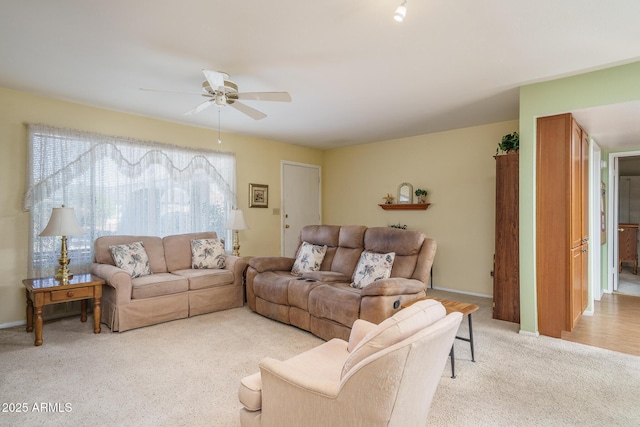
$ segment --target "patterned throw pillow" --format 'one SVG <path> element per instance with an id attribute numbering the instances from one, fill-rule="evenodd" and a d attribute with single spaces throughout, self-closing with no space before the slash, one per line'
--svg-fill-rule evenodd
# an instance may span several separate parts
<path id="1" fill-rule="evenodd" d="M 292 275 L 300 276 L 305 272 L 311 272 L 319 270 L 327 250 L 327 246 L 314 245 L 307 242 L 303 242 L 298 253 L 293 267 L 291 271 Z"/>
<path id="2" fill-rule="evenodd" d="M 226 257 L 224 244 L 221 240 L 215 239 L 196 239 L 191 240 L 192 262 L 192 268 L 197 269 L 223 269 L 225 266 L 225 261 Z"/>
<path id="3" fill-rule="evenodd" d="M 124 270 L 134 278 L 152 274 L 147 254 L 144 247 L 143 243 L 141 241 L 127 244 L 111 246 L 109 248 L 116 266 Z"/>
<path id="4" fill-rule="evenodd" d="M 355 288 L 362 288 L 375 281 L 389 278 L 390 276 L 395 256 L 394 252 L 384 254 L 367 251 L 364 251 L 361 255 L 359 262 L 353 276 L 353 283 L 350 285 Z"/>

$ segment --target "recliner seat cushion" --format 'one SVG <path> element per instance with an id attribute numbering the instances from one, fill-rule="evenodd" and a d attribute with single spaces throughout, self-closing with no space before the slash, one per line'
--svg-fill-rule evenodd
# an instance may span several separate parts
<path id="1" fill-rule="evenodd" d="M 323 284 L 313 288 L 309 294 L 309 298 L 308 307 L 310 315 L 319 318 L 330 320 L 346 326 L 350 328 L 359 317 L 360 311 L 360 290 L 351 288 L 349 283 L 334 283 L 330 284 Z"/>
<path id="2" fill-rule="evenodd" d="M 276 272 L 266 271 L 255 276 L 253 283 L 253 290 L 255 295 L 266 301 L 283 305 L 288 305 L 288 287 L 289 281 L 296 278 L 288 272 Z"/>

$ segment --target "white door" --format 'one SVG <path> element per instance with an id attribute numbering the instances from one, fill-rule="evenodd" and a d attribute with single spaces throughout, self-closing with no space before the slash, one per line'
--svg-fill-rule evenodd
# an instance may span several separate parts
<path id="1" fill-rule="evenodd" d="M 282 162 L 282 187 L 283 191 L 282 202 L 282 255 L 288 257 L 294 257 L 298 242 L 300 232 L 303 226 L 321 224 L 321 215 L 320 166 L 314 165 L 286 162 Z"/>

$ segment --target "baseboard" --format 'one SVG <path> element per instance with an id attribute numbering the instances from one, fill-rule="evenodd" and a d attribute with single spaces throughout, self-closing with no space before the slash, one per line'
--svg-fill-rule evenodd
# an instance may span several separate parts
<path id="1" fill-rule="evenodd" d="M 527 331 L 520 329 L 519 332 L 519 334 L 525 336 L 534 337 L 536 338 L 540 336 L 539 332 L 533 332 Z"/>
<path id="2" fill-rule="evenodd" d="M 20 321 L 12 322 L 0 324 L 0 329 L 4 329 L 19 326 L 26 325 L 26 320 L 24 320 Z"/>
<path id="3" fill-rule="evenodd" d="M 58 314 L 51 314 L 43 317 L 44 322 L 57 319 L 76 316 L 82 313 L 78 310 L 71 311 Z M 27 319 L 23 320 L 1 324 L 0 325 L 0 329 L 4 329 L 13 327 L 26 325 L 26 320 Z M 92 314 L 93 311 L 90 306 L 87 311 L 88 315 Z"/>
<path id="4" fill-rule="evenodd" d="M 493 298 L 493 295 L 491 295 L 476 293 L 464 291 L 456 290 L 448 288 L 432 287 L 434 288 L 427 288 L 427 292 L 428 294 L 428 289 L 431 289 L 443 291 L 462 294 L 479 297 L 489 298 Z"/>

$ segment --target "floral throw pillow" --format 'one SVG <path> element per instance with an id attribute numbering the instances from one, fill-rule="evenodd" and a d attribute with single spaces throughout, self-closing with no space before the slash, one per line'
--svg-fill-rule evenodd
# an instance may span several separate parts
<path id="1" fill-rule="evenodd" d="M 307 242 L 303 242 L 297 255 L 295 262 L 291 271 L 292 275 L 300 276 L 305 272 L 311 272 L 319 270 L 327 250 L 327 246 L 314 245 Z"/>
<path id="2" fill-rule="evenodd" d="M 373 282 L 379 280 L 389 278 L 390 276 L 395 256 L 394 252 L 384 254 L 367 251 L 364 251 L 361 255 L 356 269 L 353 276 L 353 283 L 350 285 L 355 288 L 363 288 Z"/>
<path id="3" fill-rule="evenodd" d="M 124 270 L 134 278 L 152 274 L 147 254 L 144 247 L 143 243 L 141 241 L 127 244 L 110 246 L 109 248 L 116 266 Z"/>
<path id="4" fill-rule="evenodd" d="M 221 240 L 215 239 L 196 239 L 191 240 L 192 262 L 192 268 L 197 269 L 223 269 L 225 266 L 225 261 L 226 257 L 224 244 Z"/>

